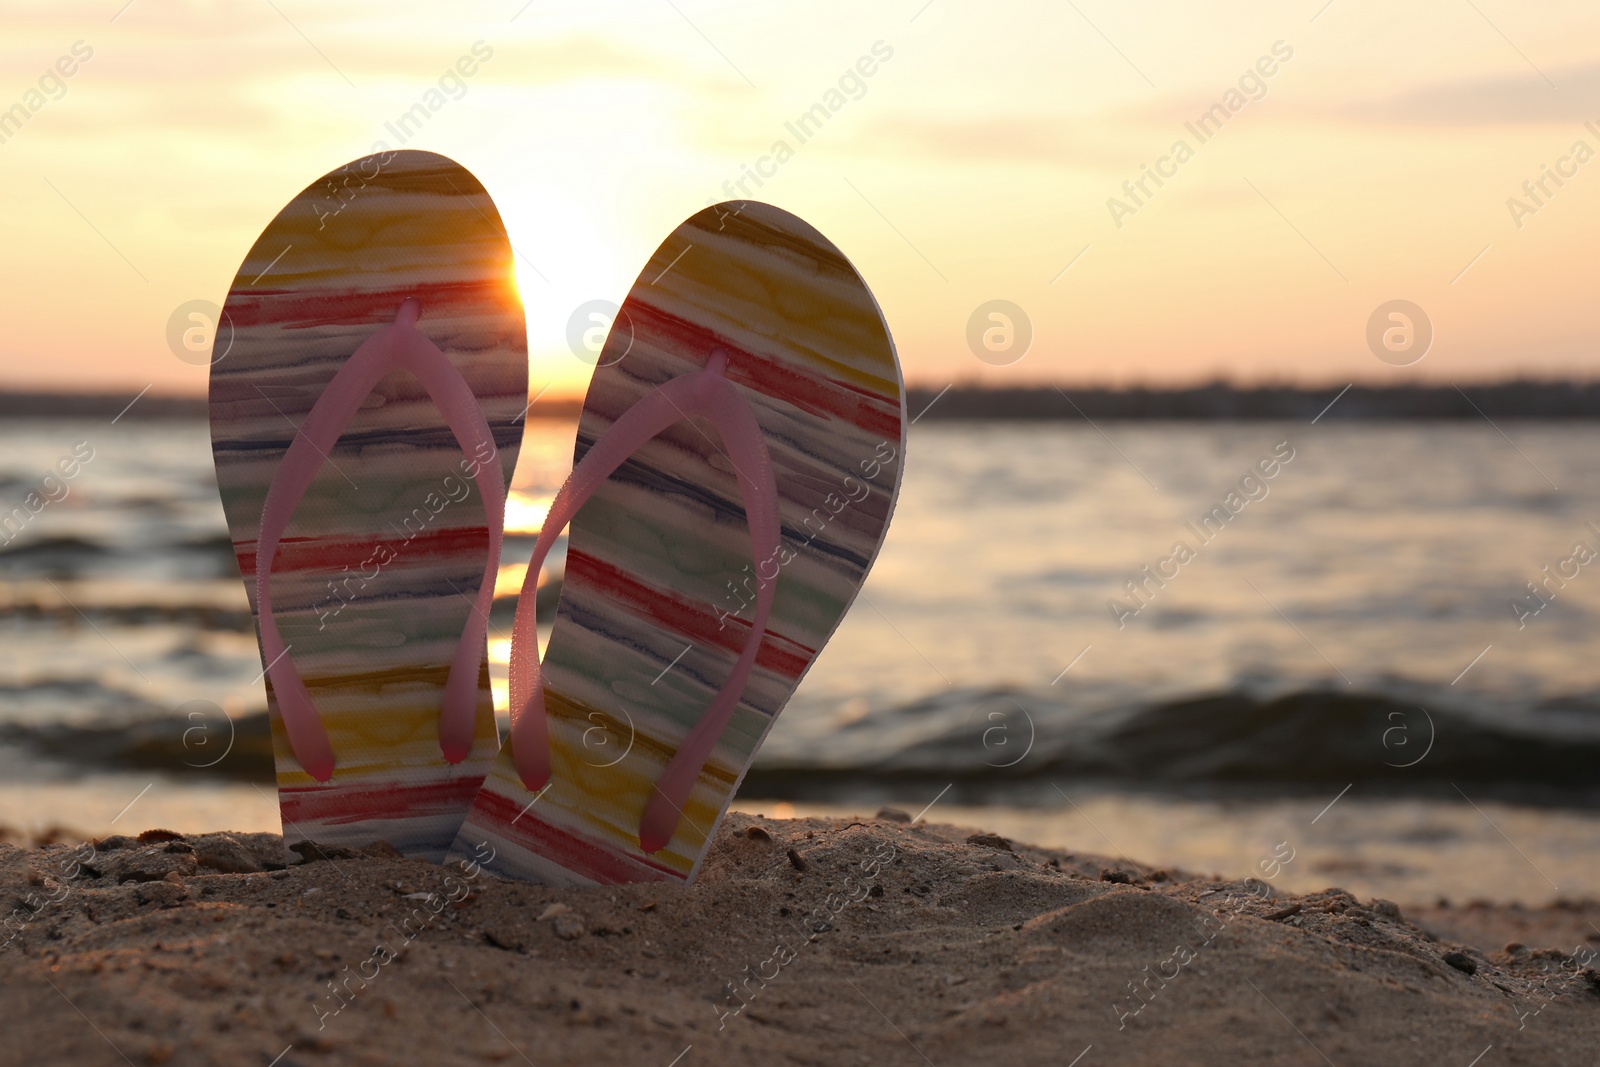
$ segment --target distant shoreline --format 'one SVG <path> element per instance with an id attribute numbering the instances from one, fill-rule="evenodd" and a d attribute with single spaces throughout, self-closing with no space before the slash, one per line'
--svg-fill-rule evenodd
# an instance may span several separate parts
<path id="1" fill-rule="evenodd" d="M 924 388 L 908 389 L 907 410 L 918 421 L 1006 420 L 1011 421 L 1155 420 L 1170 421 L 1291 421 L 1548 419 L 1581 420 L 1600 419 L 1600 382 L 1514 380 L 1505 382 L 1462 386 L 1444 385 L 1375 386 L 1355 383 L 1347 387 L 1239 386 L 1223 382 L 1180 388 L 1129 388 L 1036 386 L 1002 389 L 955 385 L 946 391 Z"/>
<path id="2" fill-rule="evenodd" d="M 958 384 L 943 389 L 912 387 L 907 390 L 907 409 L 915 421 L 1081 421 L 1085 419 L 1176 421 L 1524 420 L 1529 419 L 1600 420 L 1600 382 L 1514 380 L 1488 384 L 1379 386 L 1352 383 L 1349 387 L 1241 386 L 1220 382 L 1182 388 L 1034 386 L 1003 389 Z M 130 393 L 0 392 L 0 418 L 115 418 L 140 421 L 204 419 L 208 412 L 204 396 L 143 394 L 130 407 Z M 574 420 L 582 408 L 577 400 L 545 400 L 529 409 L 529 418 Z"/>

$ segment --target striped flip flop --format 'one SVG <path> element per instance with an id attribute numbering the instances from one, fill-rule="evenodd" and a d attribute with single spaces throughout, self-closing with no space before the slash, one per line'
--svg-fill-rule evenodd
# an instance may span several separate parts
<path id="1" fill-rule="evenodd" d="M 659 247 L 618 313 L 598 361 L 580 422 L 574 472 L 555 500 L 530 565 L 513 632 L 511 733 L 457 839 L 453 854 L 507 875 L 556 885 L 693 879 L 708 844 L 767 731 L 855 597 L 882 542 L 898 491 L 905 422 L 903 383 L 888 329 L 866 285 L 838 249 L 802 220 L 766 204 L 720 204 L 688 219 Z M 533 586 L 544 555 L 571 523 L 561 600 L 542 665 L 536 647 Z"/>
<path id="2" fill-rule="evenodd" d="M 359 159 L 306 188 L 281 211 L 249 252 L 229 292 L 211 369 L 209 401 L 214 457 L 223 504 L 260 637 L 286 847 L 308 840 L 353 847 L 385 841 L 406 854 L 442 861 L 498 747 L 484 634 L 499 557 L 505 493 L 521 442 L 527 399 L 527 348 L 509 241 L 488 193 L 469 172 L 444 156 L 399 150 Z"/>

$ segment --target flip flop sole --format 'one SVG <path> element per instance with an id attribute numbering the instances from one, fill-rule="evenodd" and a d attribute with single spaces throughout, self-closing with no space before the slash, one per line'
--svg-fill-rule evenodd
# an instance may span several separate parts
<path id="1" fill-rule="evenodd" d="M 728 377 L 752 407 L 771 454 L 778 489 L 782 547 L 777 561 L 755 561 L 733 463 L 709 422 L 682 421 L 639 450 L 582 507 L 570 529 L 563 590 L 544 665 L 553 775 L 537 798 L 522 786 L 507 746 L 496 760 L 452 852 L 500 873 L 559 885 L 693 879 L 712 835 L 765 735 L 856 595 L 881 544 L 898 491 L 905 420 L 903 385 L 890 335 L 870 291 L 839 250 L 803 221 L 769 205 L 748 202 L 709 208 L 686 221 L 657 250 L 616 317 L 588 392 L 578 434 L 578 460 L 637 400 L 663 383 L 700 369 L 718 344 L 730 350 Z M 639 848 L 640 815 L 661 772 L 729 674 L 749 631 L 758 581 L 777 580 L 770 623 L 737 712 L 697 781 L 671 843 L 653 855 Z"/>
<path id="2" fill-rule="evenodd" d="M 411 296 L 422 303 L 417 328 L 445 354 L 477 397 L 493 438 L 495 453 L 466 457 L 423 385 L 407 372 L 387 375 L 352 419 L 294 514 L 271 570 L 275 618 L 331 740 L 337 763 L 331 782 L 318 783 L 299 766 L 288 740 L 269 678 L 267 690 L 286 846 L 305 839 L 357 847 L 383 840 L 409 855 L 442 860 L 499 744 L 484 658 L 470 756 L 454 766 L 443 761 L 437 736 L 441 698 L 453 657 L 482 579 L 490 540 L 482 500 L 462 461 L 497 462 L 508 486 L 521 440 L 527 397 L 527 351 L 523 314 L 513 279 L 511 246 L 490 197 L 470 173 L 444 156 L 401 150 L 359 160 L 309 186 L 281 211 L 247 255 L 229 293 L 210 372 L 210 416 L 217 477 L 240 569 L 255 612 L 256 547 L 264 500 L 296 431 L 343 362 Z"/>

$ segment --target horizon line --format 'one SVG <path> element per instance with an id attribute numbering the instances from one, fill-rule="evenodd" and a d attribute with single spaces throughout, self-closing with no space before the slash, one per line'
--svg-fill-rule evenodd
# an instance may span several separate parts
<path id="1" fill-rule="evenodd" d="M 1002 392 L 1062 390 L 1120 393 L 1148 392 L 1175 393 L 1222 388 L 1238 392 L 1289 390 L 1309 393 L 1350 388 L 1390 390 L 1397 389 L 1501 388 L 1516 385 L 1600 387 L 1600 371 L 1590 375 L 1536 374 L 1525 373 L 1487 377 L 1468 376 L 1401 381 L 1366 378 L 1316 380 L 1268 379 L 1240 379 L 1222 375 L 1165 382 L 1140 380 L 1130 381 L 1034 379 L 1008 384 L 995 383 L 972 377 L 940 382 L 937 378 L 904 382 L 905 392 Z M 9 386 L 0 383 L 0 401 L 21 398 L 76 400 L 84 401 L 136 396 L 147 401 L 174 403 L 204 402 L 209 394 L 204 390 L 152 391 L 152 386 L 117 388 L 79 388 L 69 385 Z M 528 391 L 529 400 L 548 408 L 582 404 L 585 393 L 556 393 L 548 388 Z"/>

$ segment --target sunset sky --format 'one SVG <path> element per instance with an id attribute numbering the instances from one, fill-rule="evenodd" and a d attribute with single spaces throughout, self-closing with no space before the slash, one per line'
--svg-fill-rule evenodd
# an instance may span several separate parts
<path id="1" fill-rule="evenodd" d="M 801 214 L 841 247 L 876 291 L 912 383 L 1170 383 L 1217 377 L 1310 383 L 1479 380 L 1521 373 L 1600 376 L 1600 301 L 1594 298 L 1593 240 L 1600 227 L 1600 52 L 1600 8 L 1592 3 L 1431 0 L 1399 6 L 1362 0 L 1216 4 L 1038 0 L 1000 5 L 933 0 L 785 5 L 666 0 L 556 5 L 541 1 L 419 6 L 282 0 L 221 3 L 103 0 L 93 3 L 5 3 L 0 41 L 1 386 L 201 393 L 207 372 L 172 355 L 165 336 L 172 310 L 192 299 L 220 301 L 251 241 L 292 195 L 323 173 L 397 139 L 390 127 L 421 104 L 405 145 L 449 154 L 481 177 L 508 222 L 527 308 L 534 391 L 579 394 L 590 369 L 566 349 L 567 319 L 585 301 L 621 298 L 655 246 L 684 218 L 712 200 L 749 195 Z M 1364 339 L 1372 310 L 1397 297 L 1422 306 L 1437 335 L 1424 360 L 1401 369 L 1378 360 Z M 990 299 L 1010 300 L 1031 318 L 1034 342 L 1020 362 L 992 367 L 968 350 L 968 318 Z M 475 74 L 445 77 L 479 42 Z"/>

